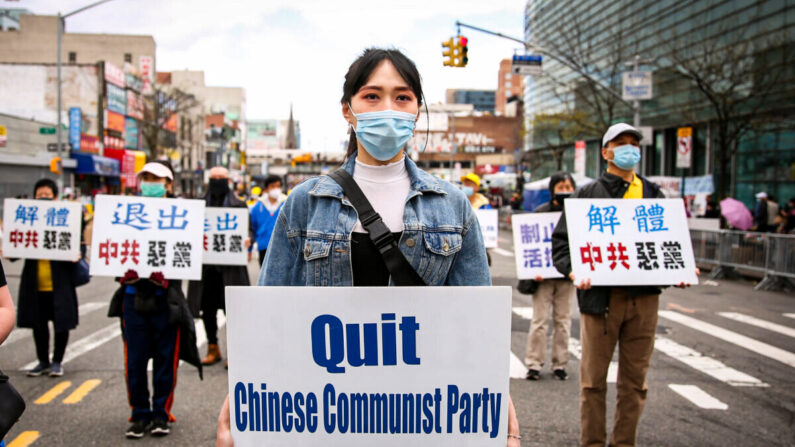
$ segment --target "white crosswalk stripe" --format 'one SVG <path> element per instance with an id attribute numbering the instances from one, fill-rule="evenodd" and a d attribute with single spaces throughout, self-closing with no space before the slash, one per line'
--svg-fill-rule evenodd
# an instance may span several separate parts
<path id="1" fill-rule="evenodd" d="M 660 310 L 659 316 L 728 342 L 752 351 L 795 368 L 795 354 L 734 332 L 677 312 Z"/>
<path id="2" fill-rule="evenodd" d="M 769 385 L 756 378 L 729 367 L 717 360 L 706 356 L 688 347 L 679 344 L 665 337 L 657 336 L 655 342 L 655 348 L 669 356 L 695 369 L 715 378 L 732 386 L 746 386 L 767 387 Z"/>
<path id="3" fill-rule="evenodd" d="M 786 317 L 790 318 L 795 319 L 795 313 L 784 313 L 783 315 Z"/>
<path id="4" fill-rule="evenodd" d="M 5 347 L 15 342 L 25 338 L 32 338 L 32 330 L 23 328 L 15 328 L 4 342 L 0 348 Z M 82 304 L 78 308 L 78 315 L 81 317 L 86 315 L 92 312 L 103 308 L 107 308 L 108 304 L 107 302 L 91 302 Z"/>
<path id="5" fill-rule="evenodd" d="M 581 360 L 582 354 L 582 348 L 579 340 L 578 340 L 570 336 L 569 341 L 569 350 L 576 359 Z M 614 361 L 611 361 L 608 368 L 607 377 L 607 383 L 617 383 L 618 362 Z"/>
<path id="6" fill-rule="evenodd" d="M 792 328 L 767 321 L 739 313 L 733 312 L 719 312 L 718 315 L 730 319 L 772 331 L 795 338 L 795 328 Z"/>
<path id="7" fill-rule="evenodd" d="M 497 247 L 492 249 L 492 251 L 500 255 L 507 257 L 514 257 L 514 252 Z"/>
<path id="8" fill-rule="evenodd" d="M 521 360 L 511 351 L 510 360 L 510 377 L 517 379 L 524 379 L 527 373 L 527 369 Z"/>
<path id="9" fill-rule="evenodd" d="M 669 388 L 698 407 L 704 409 L 728 410 L 728 405 L 710 395 L 697 386 L 691 385 L 669 384 Z"/>
<path id="10" fill-rule="evenodd" d="M 65 364 L 86 353 L 121 335 L 120 323 L 115 322 L 95 332 L 68 345 L 63 359 L 61 364 Z M 37 365 L 38 361 L 33 361 L 22 367 L 22 371 L 31 369 Z"/>

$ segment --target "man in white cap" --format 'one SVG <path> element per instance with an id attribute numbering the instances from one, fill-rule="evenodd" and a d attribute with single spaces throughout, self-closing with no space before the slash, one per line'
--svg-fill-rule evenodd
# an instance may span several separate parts
<path id="1" fill-rule="evenodd" d="M 755 195 L 758 202 L 754 211 L 754 223 L 753 230 L 761 232 L 766 232 L 768 228 L 768 196 L 766 192 L 760 192 Z"/>
<path id="2" fill-rule="evenodd" d="M 629 446 L 636 444 L 637 426 L 645 403 L 647 390 L 646 377 L 653 351 L 659 301 L 660 287 L 652 286 L 612 287 L 590 287 L 590 278 L 575 278 L 572 272 L 565 213 L 560 219 L 553 234 L 553 257 L 556 268 L 563 274 L 569 277 L 578 289 L 578 303 L 581 314 L 580 329 L 582 356 L 580 367 L 580 380 L 581 446 L 605 446 L 607 372 L 617 343 L 619 347 L 619 363 L 617 383 L 617 403 L 613 430 L 608 445 Z M 639 145 L 642 135 L 636 128 L 620 122 L 610 127 L 603 136 L 601 153 L 608 165 L 607 171 L 598 179 L 576 191 L 572 198 L 652 199 L 664 197 L 659 186 L 637 175 L 633 170 L 641 157 Z"/>

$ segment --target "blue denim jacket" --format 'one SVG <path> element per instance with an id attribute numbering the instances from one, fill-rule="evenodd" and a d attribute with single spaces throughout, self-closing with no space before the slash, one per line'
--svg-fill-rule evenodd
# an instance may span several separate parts
<path id="1" fill-rule="evenodd" d="M 283 205 L 275 226 L 258 281 L 258 285 L 271 286 L 352 286 L 351 235 L 358 216 L 348 199 L 344 197 L 342 188 L 328 176 L 310 178 L 295 188 Z M 399 244 L 402 253 L 429 286 L 492 285 L 484 244 L 476 216 L 463 192 L 449 183 L 438 179 L 421 170 L 406 155 L 405 164 L 412 186 L 406 202 L 403 220 L 404 228 Z M 353 175 L 355 156 L 351 156 L 342 166 Z"/>

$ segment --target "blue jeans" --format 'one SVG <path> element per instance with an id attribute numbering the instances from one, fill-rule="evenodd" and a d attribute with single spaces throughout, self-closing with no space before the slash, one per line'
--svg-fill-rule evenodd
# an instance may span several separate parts
<path id="1" fill-rule="evenodd" d="M 157 311 L 150 313 L 140 313 L 134 310 L 135 289 L 129 286 L 124 298 L 122 316 L 122 331 L 125 347 L 125 368 L 129 402 L 132 409 L 132 421 L 150 421 L 154 419 L 172 422 L 176 420 L 170 412 L 173 404 L 179 358 L 179 330 L 177 325 L 169 325 L 168 318 L 169 314 L 165 296 L 157 298 Z M 150 358 L 153 359 L 153 391 L 150 405 L 147 370 L 147 363 Z"/>

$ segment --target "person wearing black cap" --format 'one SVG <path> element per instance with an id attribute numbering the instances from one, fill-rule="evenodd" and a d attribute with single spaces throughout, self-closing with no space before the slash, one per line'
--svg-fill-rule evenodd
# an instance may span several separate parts
<path id="1" fill-rule="evenodd" d="M 566 380 L 568 376 L 565 370 L 568 360 L 568 346 L 571 321 L 571 310 L 570 306 L 575 288 L 569 279 L 545 279 L 539 275 L 535 277 L 536 286 L 533 294 L 533 316 L 531 326 L 529 330 L 526 348 L 525 363 L 528 369 L 526 379 L 531 380 L 540 380 L 540 369 L 545 365 L 546 355 L 547 331 L 550 312 L 552 312 L 554 324 L 551 364 L 554 376 L 561 380 Z M 577 185 L 569 173 L 559 172 L 550 177 L 549 186 L 551 198 L 549 202 L 538 207 L 534 212 L 540 213 L 549 212 L 559 212 L 563 210 L 563 201 L 573 193 Z"/>
<path id="2" fill-rule="evenodd" d="M 580 382 L 581 446 L 605 445 L 607 371 L 617 343 L 619 351 L 619 363 L 617 383 L 617 400 L 614 426 L 608 445 L 632 446 L 636 443 L 638 423 L 645 404 L 647 389 L 646 378 L 652 355 L 657 324 L 660 286 L 607 287 L 591 287 L 590 278 L 576 278 L 572 272 L 566 218 L 563 213 L 553 233 L 553 259 L 557 270 L 570 278 L 577 288 L 582 349 L 580 369 Z M 608 164 L 607 170 L 600 178 L 576 191 L 572 198 L 652 199 L 665 197 L 658 186 L 635 173 L 634 168 L 641 158 L 639 145 L 642 135 L 638 130 L 624 122 L 610 126 L 603 138 L 601 154 Z M 678 287 L 687 287 L 683 281 Z"/>

